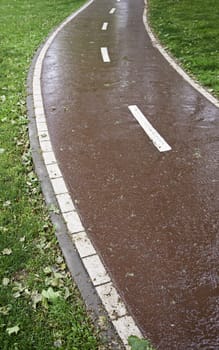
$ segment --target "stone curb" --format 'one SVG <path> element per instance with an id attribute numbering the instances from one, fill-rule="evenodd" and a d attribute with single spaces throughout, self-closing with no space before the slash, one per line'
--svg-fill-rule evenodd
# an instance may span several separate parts
<path id="1" fill-rule="evenodd" d="M 107 320 L 103 334 L 110 345 L 110 349 L 131 349 L 128 345 L 128 338 L 131 334 L 142 338 L 141 332 L 128 312 L 101 260 L 91 242 L 81 222 L 80 217 L 73 203 L 55 157 L 50 140 L 44 109 L 40 80 L 43 61 L 49 47 L 57 35 L 64 27 L 68 23 L 91 4 L 95 0 L 91 0 L 70 16 L 63 22 L 50 34 L 45 42 L 39 49 L 36 54 L 31 66 L 28 77 L 27 88 L 28 94 L 27 101 L 29 121 L 29 135 L 35 170 L 41 183 L 42 189 L 47 205 L 59 208 L 61 214 L 51 213 L 51 218 L 56 230 L 56 235 L 61 249 L 66 261 L 68 268 L 77 284 L 88 310 L 91 311 L 91 315 L 96 325 L 102 316 Z M 118 334 L 121 339 L 119 341 Z"/>
<path id="2" fill-rule="evenodd" d="M 159 50 L 159 51 L 163 56 L 169 63 L 177 72 L 178 74 L 182 76 L 185 81 L 186 81 L 209 101 L 217 107 L 219 107 L 219 101 L 213 96 L 204 88 L 196 81 L 191 78 L 180 66 L 176 61 L 163 47 L 155 36 L 149 24 L 148 17 L 148 0 L 145 0 L 145 9 L 143 15 L 143 21 L 147 32 L 149 36 L 153 46 Z"/>

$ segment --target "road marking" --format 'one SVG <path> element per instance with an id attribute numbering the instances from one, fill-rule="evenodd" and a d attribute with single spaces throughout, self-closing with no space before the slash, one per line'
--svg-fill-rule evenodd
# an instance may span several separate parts
<path id="1" fill-rule="evenodd" d="M 101 50 L 102 58 L 105 63 L 106 63 L 110 62 L 110 58 L 108 52 L 108 48 L 106 47 L 102 47 Z"/>
<path id="2" fill-rule="evenodd" d="M 116 8 L 112 8 L 109 12 L 109 14 L 114 14 L 116 10 Z"/>
<path id="3" fill-rule="evenodd" d="M 102 26 L 101 30 L 107 30 L 108 26 L 108 22 L 104 22 Z"/>
<path id="4" fill-rule="evenodd" d="M 146 133 L 153 143 L 156 148 L 161 152 L 169 151 L 172 149 L 156 130 L 147 119 L 141 111 L 136 105 L 132 105 L 128 107 L 131 112 L 135 118 L 139 123 Z"/>

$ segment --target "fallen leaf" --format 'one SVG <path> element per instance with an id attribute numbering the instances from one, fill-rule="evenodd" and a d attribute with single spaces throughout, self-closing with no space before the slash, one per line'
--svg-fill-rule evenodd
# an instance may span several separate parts
<path id="1" fill-rule="evenodd" d="M 62 347 L 62 343 L 61 339 L 59 339 L 54 342 L 54 347 L 58 348 Z"/>
<path id="2" fill-rule="evenodd" d="M 6 331 L 9 335 L 16 334 L 18 333 L 20 329 L 18 325 L 15 325 L 17 326 L 7 328 Z"/>
<path id="3" fill-rule="evenodd" d="M 3 154 L 5 151 L 5 149 L 1 148 L 0 149 L 0 154 Z"/>
<path id="4" fill-rule="evenodd" d="M 10 282 L 11 281 L 7 278 L 3 278 L 2 285 L 4 286 L 8 286 L 8 285 Z"/>
<path id="5" fill-rule="evenodd" d="M 11 255 L 12 253 L 12 249 L 8 248 L 5 248 L 2 252 L 3 255 Z"/>
<path id="6" fill-rule="evenodd" d="M 7 207 L 11 206 L 11 201 L 8 200 L 3 203 L 3 207 Z"/>
<path id="7" fill-rule="evenodd" d="M 61 296 L 59 291 L 55 292 L 52 287 L 49 287 L 48 290 L 43 290 L 42 292 L 42 296 L 49 301 L 53 302 L 57 300 Z"/>
<path id="8" fill-rule="evenodd" d="M 1 226 L 0 227 L 0 232 L 1 230 L 3 234 L 4 233 L 8 231 L 8 228 Z"/>
<path id="9" fill-rule="evenodd" d="M 7 316 L 12 308 L 12 307 L 10 304 L 5 306 L 0 307 L 0 314 L 1 314 L 5 316 Z"/>
<path id="10" fill-rule="evenodd" d="M 47 275 L 52 273 L 52 270 L 50 266 L 46 267 L 45 266 L 44 270 L 43 270 L 46 275 Z"/>
<path id="11" fill-rule="evenodd" d="M 59 208 L 57 206 L 53 204 L 52 203 L 49 207 L 49 211 L 55 213 L 55 214 L 59 214 L 60 212 Z"/>
<path id="12" fill-rule="evenodd" d="M 70 291 L 68 287 L 63 288 L 65 289 L 64 299 L 67 300 L 71 295 Z"/>
<path id="13" fill-rule="evenodd" d="M 21 296 L 21 293 L 19 292 L 17 292 L 13 294 L 13 296 L 16 300 L 17 299 Z"/>
<path id="14" fill-rule="evenodd" d="M 54 272 L 54 277 L 58 279 L 64 279 L 65 278 L 65 274 L 62 272 L 63 273 L 58 272 Z"/>
<path id="15" fill-rule="evenodd" d="M 54 287 L 60 287 L 61 284 L 62 286 L 63 282 L 60 278 L 58 278 L 55 277 L 51 279 L 51 285 Z"/>
<path id="16" fill-rule="evenodd" d="M 134 273 L 128 272 L 127 272 L 125 276 L 126 277 L 134 277 Z"/>
<path id="17" fill-rule="evenodd" d="M 58 256 L 56 260 L 57 263 L 60 264 L 63 262 L 63 257 L 62 256 Z"/>
<path id="18" fill-rule="evenodd" d="M 36 291 L 34 292 L 33 292 L 31 297 L 32 301 L 33 308 L 36 309 L 38 302 L 39 304 L 42 300 L 42 295 Z"/>
<path id="19" fill-rule="evenodd" d="M 103 315 L 99 316 L 98 320 L 98 324 L 101 330 L 103 330 L 107 328 L 107 320 L 106 316 L 101 316 Z"/>
<path id="20" fill-rule="evenodd" d="M 4 95 L 0 96 L 0 99 L 3 104 L 6 100 L 6 97 L 7 96 Z"/>
<path id="21" fill-rule="evenodd" d="M 63 262 L 60 266 L 60 270 L 63 271 L 66 269 L 66 264 L 64 263 Z"/>
<path id="22" fill-rule="evenodd" d="M 22 284 L 23 283 L 18 282 L 14 282 L 13 292 L 14 291 L 22 292 L 26 289 L 25 288 Z"/>
<path id="23" fill-rule="evenodd" d="M 128 344 L 131 346 L 131 350 L 154 350 L 152 346 L 151 346 L 149 341 L 145 339 L 141 339 L 136 336 L 129 336 L 128 340 Z"/>

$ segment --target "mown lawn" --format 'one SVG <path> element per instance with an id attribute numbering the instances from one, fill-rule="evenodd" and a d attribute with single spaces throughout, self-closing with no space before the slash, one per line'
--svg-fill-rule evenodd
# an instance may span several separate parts
<path id="1" fill-rule="evenodd" d="M 0 0 L 0 158 L 0 349 L 5 350 L 44 350 L 52 349 L 87 350 L 98 349 L 100 343 L 97 335 L 86 312 L 77 289 L 73 284 L 60 252 L 38 182 L 33 170 L 28 138 L 28 124 L 26 106 L 26 79 L 31 61 L 36 49 L 52 28 L 84 2 L 80 0 Z"/>
<path id="2" fill-rule="evenodd" d="M 60 252 L 38 182 L 33 170 L 28 138 L 26 103 L 26 79 L 31 60 L 35 51 L 50 30 L 84 2 L 80 0 L 0 0 L 0 169 L 0 349 L 5 350 L 41 350 L 45 349 L 86 350 L 98 349 L 100 341 L 87 315 L 77 289 L 72 282 Z M 218 0 L 150 0 L 150 22 L 159 38 L 180 61 L 186 69 L 219 98 L 219 4 Z"/>
<path id="3" fill-rule="evenodd" d="M 160 40 L 181 63 L 183 67 L 203 85 L 207 88 L 219 99 L 219 0 L 148 0 L 149 4 L 149 19 L 153 30 Z"/>

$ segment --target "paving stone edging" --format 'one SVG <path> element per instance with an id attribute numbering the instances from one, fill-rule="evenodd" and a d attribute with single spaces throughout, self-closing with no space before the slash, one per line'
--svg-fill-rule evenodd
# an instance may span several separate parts
<path id="1" fill-rule="evenodd" d="M 44 58 L 49 47 L 59 32 L 82 11 L 88 7 L 94 0 L 87 1 L 87 3 L 61 23 L 48 37 L 44 44 L 38 50 L 33 61 L 29 72 L 27 86 L 28 93 L 27 102 L 29 121 L 29 135 L 35 170 L 41 183 L 43 193 L 48 206 L 54 205 L 60 208 L 61 214 L 51 213 L 51 218 L 56 230 L 56 235 L 67 265 L 78 287 L 85 302 L 87 309 L 90 310 L 95 323 L 98 324 L 99 317 L 103 316 L 108 320 L 103 334 L 107 339 L 112 349 L 129 349 L 128 342 L 129 335 L 135 335 L 141 338 L 142 334 L 134 320 L 129 314 L 127 309 L 114 286 L 112 281 L 87 235 L 74 205 L 72 201 L 55 157 L 50 140 L 43 104 L 43 99 L 40 82 L 42 66 Z M 119 333 L 120 341 L 117 334 Z"/>
<path id="2" fill-rule="evenodd" d="M 178 74 L 182 76 L 185 81 L 186 81 L 209 101 L 217 107 L 219 107 L 219 102 L 217 98 L 216 98 L 212 95 L 203 87 L 196 81 L 189 76 L 180 66 L 177 62 L 164 48 L 156 37 L 151 28 L 149 24 L 148 15 L 148 0 L 144 0 L 145 2 L 145 7 L 143 15 L 143 21 L 147 32 L 149 36 L 153 46 L 159 50 L 159 51 L 163 56 L 169 63 L 177 72 Z"/>

